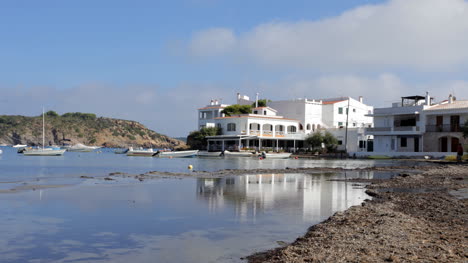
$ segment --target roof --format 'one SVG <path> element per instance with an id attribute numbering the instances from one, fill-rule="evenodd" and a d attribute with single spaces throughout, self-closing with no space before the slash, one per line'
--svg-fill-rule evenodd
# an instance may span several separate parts
<path id="1" fill-rule="evenodd" d="M 258 109 L 266 109 L 276 112 L 278 111 L 272 108 L 267 106 L 268 107 L 259 107 L 253 108 L 253 110 Z"/>
<path id="2" fill-rule="evenodd" d="M 468 113 L 468 100 L 457 100 L 452 103 L 447 103 L 436 105 L 428 109 L 425 110 L 429 111 L 445 110 L 460 109 L 466 109 Z"/>
<path id="3" fill-rule="evenodd" d="M 421 100 L 425 100 L 425 97 L 424 96 L 414 95 L 416 96 L 412 96 L 400 97 L 403 99 L 419 100 L 417 101 Z"/>
<path id="4" fill-rule="evenodd" d="M 336 100 L 334 101 L 323 101 L 322 104 L 325 105 L 329 104 L 333 104 L 345 101 L 347 100 Z"/>
<path id="5" fill-rule="evenodd" d="M 221 119 L 238 118 L 259 118 L 268 119 L 283 120 L 294 121 L 298 121 L 300 120 L 286 118 L 280 117 L 274 117 L 262 115 L 235 115 L 237 116 L 219 117 L 213 119 Z"/>
<path id="6" fill-rule="evenodd" d="M 199 110 L 212 109 L 216 109 L 225 108 L 225 106 L 219 105 L 217 106 L 210 106 L 197 109 Z"/>

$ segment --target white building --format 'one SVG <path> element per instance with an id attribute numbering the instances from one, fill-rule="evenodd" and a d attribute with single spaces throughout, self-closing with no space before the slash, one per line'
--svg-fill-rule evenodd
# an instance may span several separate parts
<path id="1" fill-rule="evenodd" d="M 252 109 L 252 113 L 232 116 L 224 116 L 221 112 L 227 105 L 220 105 L 215 101 L 203 108 L 199 108 L 199 128 L 206 127 L 220 127 L 223 135 L 212 137 L 209 140 L 214 148 L 231 149 L 261 147 L 282 148 L 288 150 L 293 150 L 304 146 L 304 140 L 312 133 L 318 130 L 328 130 L 339 139 L 339 149 L 350 152 L 365 151 L 368 138 L 364 133 L 364 127 L 373 127 L 372 117 L 367 116 L 373 112 L 373 107 L 365 105 L 361 98 L 357 100 L 348 97 L 331 99 L 313 100 L 303 99 L 268 102 L 268 107 L 257 107 Z M 256 103 L 249 100 L 249 97 L 237 94 L 237 104 L 250 105 Z M 346 148 L 344 144 L 348 141 Z M 348 122 L 348 129 L 345 128 Z"/>
<path id="2" fill-rule="evenodd" d="M 374 154 L 395 155 L 441 155 L 436 153 L 454 152 L 459 143 L 466 143 L 459 129 L 468 118 L 468 101 L 456 101 L 451 95 L 447 101 L 436 104 L 433 103 L 433 99 L 427 93 L 426 96 L 414 96 L 402 97 L 401 103 L 393 103 L 392 107 L 375 109 L 372 115 L 374 118 L 374 128 L 368 128 L 366 134 L 374 136 Z"/>

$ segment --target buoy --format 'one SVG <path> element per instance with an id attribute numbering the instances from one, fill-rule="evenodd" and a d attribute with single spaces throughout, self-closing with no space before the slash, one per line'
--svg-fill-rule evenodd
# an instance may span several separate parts
<path id="1" fill-rule="evenodd" d="M 259 160 L 263 160 L 264 158 L 263 157 L 259 157 Z"/>
<path id="2" fill-rule="evenodd" d="M 298 156 L 295 156 L 295 159 L 298 159 Z"/>
<path id="3" fill-rule="evenodd" d="M 193 169 L 193 166 L 192 165 L 188 165 L 188 169 L 191 170 Z"/>

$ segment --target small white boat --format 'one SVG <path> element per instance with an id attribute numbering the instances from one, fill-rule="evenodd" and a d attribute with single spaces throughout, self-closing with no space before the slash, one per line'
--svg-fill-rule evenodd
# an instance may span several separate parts
<path id="1" fill-rule="evenodd" d="M 203 151 L 199 151 L 197 154 L 198 157 L 220 157 L 222 153 L 223 152 L 217 151 L 219 152 L 213 152 Z"/>
<path id="2" fill-rule="evenodd" d="M 126 153 L 127 156 L 141 156 L 150 157 L 156 154 L 158 152 L 155 152 L 152 148 L 148 149 L 144 149 L 140 148 L 141 149 L 135 149 L 132 147 L 130 147 Z"/>
<path id="3" fill-rule="evenodd" d="M 11 146 L 14 148 L 20 148 L 27 147 L 27 145 L 19 144 Z"/>
<path id="4" fill-rule="evenodd" d="M 3 152 L 0 148 L 0 154 L 4 153 Z"/>
<path id="5" fill-rule="evenodd" d="M 113 152 L 116 154 L 125 154 L 129 151 L 128 147 L 127 149 L 117 149 Z"/>
<path id="6" fill-rule="evenodd" d="M 63 155 L 66 150 L 65 149 L 55 148 L 49 148 L 51 147 L 46 148 L 44 147 L 45 143 L 45 115 L 44 110 L 43 108 L 42 118 L 43 122 L 42 123 L 42 148 L 31 149 L 27 148 L 23 151 L 23 155 L 28 156 L 59 156 Z"/>
<path id="7" fill-rule="evenodd" d="M 95 147 L 91 146 L 87 146 L 80 143 L 79 143 L 77 144 L 76 144 L 67 149 L 67 151 L 74 152 L 91 152 L 96 149 Z"/>
<path id="8" fill-rule="evenodd" d="M 186 151 L 158 151 L 155 157 L 166 158 L 181 158 L 192 157 L 196 156 L 199 151 L 197 150 L 188 150 Z"/>
<path id="9" fill-rule="evenodd" d="M 250 157 L 257 156 L 254 153 L 245 151 L 237 152 L 233 152 L 226 150 L 225 150 L 223 154 L 226 157 Z"/>
<path id="10" fill-rule="evenodd" d="M 263 152 L 258 156 L 268 159 L 285 159 L 289 158 L 292 154 L 293 153 L 269 153 Z"/>
<path id="11" fill-rule="evenodd" d="M 41 148 L 37 149 L 32 149 L 24 151 L 23 154 L 25 156 L 59 156 L 63 155 L 66 150 L 64 149 L 45 148 Z"/>

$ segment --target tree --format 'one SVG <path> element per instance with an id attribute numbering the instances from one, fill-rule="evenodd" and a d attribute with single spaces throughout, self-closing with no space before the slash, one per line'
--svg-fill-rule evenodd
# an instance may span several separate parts
<path id="1" fill-rule="evenodd" d="M 464 139 L 465 138 L 468 138 L 468 119 L 462 127 L 461 126 L 461 130 L 463 134 Z"/>
<path id="2" fill-rule="evenodd" d="M 317 131 L 307 137 L 306 141 L 312 148 L 313 149 L 321 147 L 322 143 L 324 143 L 326 148 L 328 152 L 334 152 L 336 149 L 338 144 L 338 140 L 329 132 L 327 131 L 322 135 L 321 131 Z"/>
<path id="3" fill-rule="evenodd" d="M 221 113 L 225 114 L 226 116 L 230 116 L 238 114 L 246 114 L 251 113 L 252 110 L 250 105 L 245 105 L 233 104 L 235 105 L 231 105 L 224 108 Z"/>
<path id="4" fill-rule="evenodd" d="M 269 102 L 272 100 L 263 99 L 259 99 L 258 102 L 258 107 L 267 107 L 267 102 Z M 252 107 L 255 107 L 256 105 L 255 101 L 253 104 L 252 102 Z"/>
<path id="5" fill-rule="evenodd" d="M 317 131 L 307 137 L 306 140 L 306 141 L 312 148 L 312 149 L 320 147 L 323 141 L 323 137 L 320 131 Z"/>
<path id="6" fill-rule="evenodd" d="M 54 111 L 47 111 L 45 114 L 46 117 L 57 117 L 60 115 L 58 114 Z"/>
<path id="7" fill-rule="evenodd" d="M 328 152 L 334 152 L 336 149 L 338 145 L 338 141 L 330 132 L 326 131 L 323 137 L 323 141 L 325 144 Z"/>
<path id="8" fill-rule="evenodd" d="M 205 127 L 203 128 L 202 128 L 198 131 L 194 131 L 189 134 L 187 138 L 187 145 L 188 145 L 193 149 L 203 149 L 207 146 L 207 141 L 206 137 L 209 136 L 221 135 L 221 130 L 220 128 L 212 127 Z"/>

